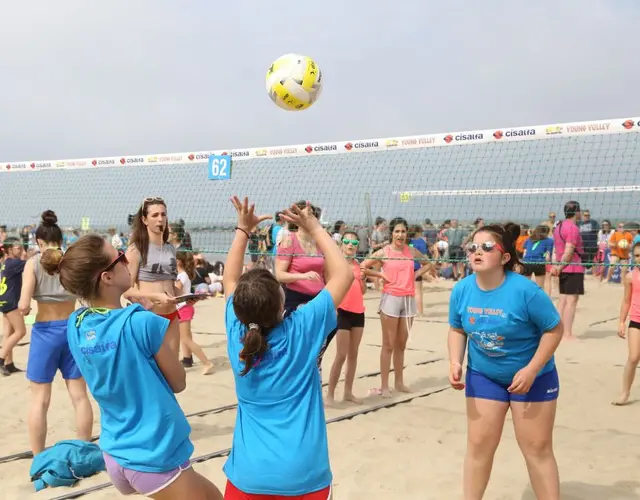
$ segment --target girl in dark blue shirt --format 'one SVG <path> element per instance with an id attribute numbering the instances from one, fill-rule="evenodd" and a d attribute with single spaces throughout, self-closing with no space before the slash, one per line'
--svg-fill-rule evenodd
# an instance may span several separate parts
<path id="1" fill-rule="evenodd" d="M 0 311 L 6 319 L 3 323 L 3 344 L 0 353 L 0 374 L 5 376 L 22 371 L 14 366 L 12 353 L 13 349 L 26 334 L 26 329 L 23 316 L 18 309 L 18 305 L 22 284 L 22 273 L 26 263 L 22 259 L 23 249 L 20 240 L 11 238 L 4 241 L 4 251 L 0 250 Z"/>
<path id="2" fill-rule="evenodd" d="M 524 253 L 523 258 L 524 268 L 523 275 L 529 277 L 533 275 L 536 282 L 541 288 L 545 288 L 546 272 L 546 265 L 550 260 L 553 250 L 554 243 L 552 239 L 548 237 L 549 231 L 548 226 L 538 225 L 534 230 L 529 239 L 527 239 L 524 245 Z"/>

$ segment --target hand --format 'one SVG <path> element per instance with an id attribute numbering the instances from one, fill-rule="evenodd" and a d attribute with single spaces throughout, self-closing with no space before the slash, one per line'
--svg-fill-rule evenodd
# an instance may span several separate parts
<path id="1" fill-rule="evenodd" d="M 556 277 L 560 275 L 562 270 L 563 266 L 557 265 L 551 267 L 550 273 L 552 276 L 556 276 Z"/>
<path id="2" fill-rule="evenodd" d="M 288 209 L 286 209 L 282 212 L 282 216 L 286 221 L 294 224 L 301 228 L 310 234 L 315 230 L 319 229 L 322 230 L 322 227 L 317 219 L 313 214 L 307 201 L 307 207 L 301 209 L 295 204 Z"/>
<path id="3" fill-rule="evenodd" d="M 150 299 L 155 305 L 162 306 L 168 306 L 176 303 L 176 298 L 170 296 L 165 293 L 156 293 L 151 296 Z"/>
<path id="4" fill-rule="evenodd" d="M 453 389 L 457 390 L 461 390 L 465 388 L 465 385 L 462 378 L 463 373 L 462 365 L 459 363 L 452 363 L 450 366 L 449 378 L 449 382 Z"/>
<path id="5" fill-rule="evenodd" d="M 303 280 L 316 280 L 321 281 L 322 279 L 318 273 L 314 271 L 310 271 L 303 274 Z"/>
<path id="6" fill-rule="evenodd" d="M 232 203 L 238 214 L 237 226 L 245 231 L 250 232 L 259 224 L 264 221 L 272 218 L 271 215 L 256 216 L 254 212 L 255 208 L 255 204 L 249 205 L 248 198 L 245 196 L 243 203 L 236 195 L 231 198 Z"/>
<path id="7" fill-rule="evenodd" d="M 624 321 L 619 323 L 618 334 L 619 337 L 623 339 L 627 338 L 626 337 L 626 326 L 627 326 Z"/>
<path id="8" fill-rule="evenodd" d="M 536 378 L 537 372 L 536 372 L 527 366 L 516 373 L 509 388 L 507 389 L 509 393 L 518 394 L 524 394 L 528 393 L 530 389 Z"/>
<path id="9" fill-rule="evenodd" d="M 29 315 L 31 310 L 31 307 L 29 303 L 27 303 L 19 302 L 19 304 L 18 308 L 22 315 L 25 316 Z"/>
<path id="10" fill-rule="evenodd" d="M 141 305 L 144 309 L 148 310 L 152 309 L 154 305 L 153 302 L 145 298 L 136 298 L 132 297 L 127 300 L 132 303 L 137 303 Z"/>

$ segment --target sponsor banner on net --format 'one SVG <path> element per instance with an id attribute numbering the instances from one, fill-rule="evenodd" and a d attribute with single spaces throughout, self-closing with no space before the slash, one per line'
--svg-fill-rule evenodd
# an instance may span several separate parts
<path id="1" fill-rule="evenodd" d="M 326 143 L 271 147 L 164 154 L 112 157 L 74 160 L 61 160 L 30 162 L 0 163 L 0 172 L 27 171 L 51 168 L 64 169 L 111 167 L 146 165 L 160 165 L 206 163 L 211 154 L 231 156 L 234 161 L 255 158 L 271 158 L 333 154 L 351 154 L 359 152 L 365 152 L 417 148 L 441 147 L 479 143 L 546 139 L 554 137 L 565 137 L 585 135 L 611 134 L 629 132 L 640 132 L 640 117 L 524 127 L 501 128 L 497 129 L 439 134 Z"/>

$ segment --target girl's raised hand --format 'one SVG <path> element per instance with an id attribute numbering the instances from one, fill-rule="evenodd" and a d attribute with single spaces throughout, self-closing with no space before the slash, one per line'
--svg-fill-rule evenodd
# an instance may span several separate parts
<path id="1" fill-rule="evenodd" d="M 237 223 L 238 227 L 248 232 L 250 232 L 259 224 L 264 221 L 271 219 L 272 215 L 266 215 L 256 216 L 254 212 L 255 210 L 255 204 L 250 205 L 247 197 L 246 196 L 242 202 L 237 196 L 232 196 L 231 201 L 238 214 L 238 221 Z"/>

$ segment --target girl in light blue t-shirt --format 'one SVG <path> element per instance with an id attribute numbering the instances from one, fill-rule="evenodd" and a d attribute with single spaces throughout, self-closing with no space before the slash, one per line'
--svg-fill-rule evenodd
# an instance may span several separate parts
<path id="1" fill-rule="evenodd" d="M 138 494 L 161 500 L 185 499 L 222 500 L 222 494 L 212 483 L 191 468 L 190 459 L 194 448 L 189 437 L 191 428 L 174 395 L 186 388 L 186 372 L 169 344 L 169 320 L 146 310 L 138 304 L 121 307 L 121 295 L 129 289 L 131 281 L 125 254 L 97 235 L 88 235 L 81 238 L 68 249 L 59 264 L 60 280 L 64 288 L 90 305 L 73 312 L 68 321 L 68 340 L 71 353 L 100 409 L 101 417 L 101 432 L 99 444 L 103 452 L 107 470 L 113 484 L 122 495 Z"/>
<path id="2" fill-rule="evenodd" d="M 563 329 L 558 312 L 547 294 L 533 281 L 512 271 L 518 262 L 515 245 L 521 229 L 516 224 L 486 226 L 476 231 L 467 249 L 468 257 L 474 274 L 456 284 L 450 298 L 448 343 L 450 362 L 449 380 L 454 390 L 466 389 L 469 438 L 465 457 L 464 476 L 465 498 L 482 498 L 488 483 L 495 452 L 499 444 L 507 411 L 511 410 L 517 440 L 525 458 L 533 490 L 538 498 L 559 499 L 559 476 L 552 445 L 552 435 L 559 391 L 559 380 L 553 356 L 562 338 Z M 463 360 L 468 349 L 467 377 L 463 379 Z"/>

